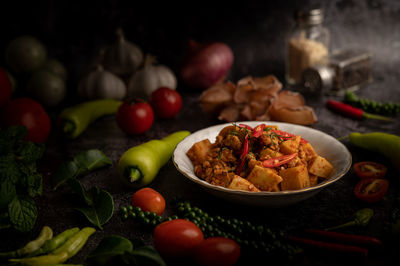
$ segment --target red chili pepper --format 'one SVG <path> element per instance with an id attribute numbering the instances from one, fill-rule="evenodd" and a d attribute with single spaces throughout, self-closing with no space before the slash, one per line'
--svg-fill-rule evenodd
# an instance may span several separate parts
<path id="1" fill-rule="evenodd" d="M 374 246 L 381 246 L 383 245 L 382 241 L 376 238 L 367 236 L 360 235 L 346 234 L 345 233 L 329 231 L 316 229 L 306 229 L 305 232 L 315 236 L 321 237 L 327 239 L 334 240 L 341 243 L 346 244 L 350 244 L 373 247 Z"/>
<path id="2" fill-rule="evenodd" d="M 327 107 L 341 114 L 352 118 L 359 119 L 365 118 L 370 119 L 389 120 L 393 120 L 390 118 L 378 115 L 368 113 L 363 111 L 362 109 L 356 108 L 348 104 L 333 100 L 328 100 L 326 104 L 327 104 Z"/>
<path id="3" fill-rule="evenodd" d="M 280 130 L 273 130 L 271 131 L 278 135 L 284 140 L 290 139 L 296 137 L 296 135 Z M 308 141 L 302 138 L 301 137 L 300 143 L 308 143 Z"/>
<path id="4" fill-rule="evenodd" d="M 242 170 L 244 166 L 245 160 L 245 158 L 249 151 L 249 142 L 248 135 L 246 135 L 244 140 L 243 147 L 240 158 L 240 162 L 237 168 L 235 172 L 238 176 Z"/>
<path id="5" fill-rule="evenodd" d="M 265 124 L 261 124 L 259 125 L 258 125 L 253 129 L 252 133 L 253 137 L 257 138 L 261 136 L 266 126 Z"/>
<path id="6" fill-rule="evenodd" d="M 368 254 L 368 250 L 366 248 L 350 245 L 346 245 L 335 243 L 321 241 L 305 238 L 293 236 L 287 236 L 287 238 L 295 242 L 306 246 L 315 248 L 334 252 L 343 253 L 350 255 L 351 254 L 365 258 Z"/>
<path id="7" fill-rule="evenodd" d="M 287 163 L 294 159 L 297 156 L 298 152 L 291 154 L 273 158 L 269 159 L 263 161 L 263 166 L 266 167 L 271 168 L 279 166 Z"/>
<path id="8" fill-rule="evenodd" d="M 249 130 L 253 130 L 253 128 L 248 125 L 244 124 L 239 124 L 238 126 L 242 128 L 245 128 Z"/>

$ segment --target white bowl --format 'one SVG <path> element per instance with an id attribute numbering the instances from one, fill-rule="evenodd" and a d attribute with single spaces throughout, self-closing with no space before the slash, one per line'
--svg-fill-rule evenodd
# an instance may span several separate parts
<path id="1" fill-rule="evenodd" d="M 337 181 L 345 175 L 350 168 L 352 163 L 352 156 L 346 147 L 339 141 L 333 137 L 316 129 L 298 125 L 286 123 L 269 121 L 243 121 L 236 124 L 242 123 L 253 127 L 259 124 L 276 125 L 279 129 L 296 135 L 300 135 L 311 143 L 316 153 L 327 159 L 333 166 L 335 170 L 331 177 L 315 186 L 300 190 L 275 192 L 252 192 L 228 189 L 228 188 L 213 185 L 197 177 L 194 172 L 194 166 L 186 154 L 193 144 L 207 138 L 213 143 L 220 130 L 229 125 L 233 125 L 230 123 L 222 124 L 206 128 L 193 133 L 180 142 L 177 146 L 173 154 L 173 161 L 178 171 L 182 173 L 185 177 L 199 185 L 208 192 L 220 198 L 240 204 L 267 207 L 276 207 L 285 206 L 297 203 L 311 197 L 329 185 Z"/>

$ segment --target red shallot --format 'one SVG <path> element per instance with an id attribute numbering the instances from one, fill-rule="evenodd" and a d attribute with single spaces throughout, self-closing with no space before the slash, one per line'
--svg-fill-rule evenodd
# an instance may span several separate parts
<path id="1" fill-rule="evenodd" d="M 223 80 L 231 68 L 233 63 L 234 58 L 232 50 L 227 44 L 220 42 L 215 42 L 207 44 L 201 44 L 194 41 L 190 40 L 187 54 L 180 71 L 180 76 L 182 80 L 186 85 L 196 89 L 206 89 L 217 83 L 219 81 Z"/>

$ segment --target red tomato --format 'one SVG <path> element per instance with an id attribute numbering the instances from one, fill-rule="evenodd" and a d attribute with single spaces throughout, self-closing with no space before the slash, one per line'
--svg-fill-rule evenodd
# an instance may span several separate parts
<path id="1" fill-rule="evenodd" d="M 387 171 L 387 167 L 384 165 L 374 162 L 358 162 L 353 165 L 353 168 L 356 175 L 360 178 L 382 178 L 386 175 Z"/>
<path id="2" fill-rule="evenodd" d="M 220 237 L 212 237 L 206 239 L 196 246 L 194 253 L 194 257 L 197 265 L 224 266 L 230 266 L 236 263 L 240 256 L 240 246 L 233 240 L 228 238 Z"/>
<path id="3" fill-rule="evenodd" d="M 131 99 L 124 102 L 119 108 L 117 112 L 116 119 L 119 126 L 125 133 L 130 134 L 141 134 L 147 131 L 152 126 L 154 119 L 154 113 L 152 107 L 147 103 L 142 100 L 138 99 Z"/>
<path id="4" fill-rule="evenodd" d="M 165 87 L 161 87 L 154 91 L 151 95 L 150 99 L 150 103 L 154 109 L 157 116 L 163 118 L 171 118 L 178 114 L 181 109 L 182 105 L 182 99 L 179 93 L 175 90 Z"/>
<path id="5" fill-rule="evenodd" d="M 5 70 L 0 68 L 0 106 L 2 106 L 7 103 L 10 99 L 12 94 L 12 84 L 10 80 L 8 75 Z"/>
<path id="6" fill-rule="evenodd" d="M 42 105 L 38 102 L 32 99 L 28 98 L 16 98 L 11 101 L 5 105 L 3 112 L 3 121 L 7 127 L 15 125 L 22 125 L 26 127 L 28 131 L 27 135 L 25 136 L 25 140 L 36 142 L 45 142 L 49 135 L 51 127 L 51 121 L 48 115 Z"/>
<path id="7" fill-rule="evenodd" d="M 386 179 L 366 178 L 361 180 L 357 183 L 357 184 L 354 189 L 354 193 L 357 198 L 364 201 L 371 203 L 377 202 L 381 200 L 387 192 L 389 183 Z"/>
<path id="8" fill-rule="evenodd" d="M 163 257 L 170 258 L 180 258 L 185 257 L 191 255 L 192 249 L 204 240 L 204 236 L 201 230 L 197 225 L 192 222 L 182 219 L 176 219 L 170 221 L 164 222 L 158 225 L 154 230 L 153 236 L 154 240 L 154 245 L 157 250 Z"/>
<path id="9" fill-rule="evenodd" d="M 132 205 L 134 206 L 138 206 L 144 211 L 148 211 L 157 213 L 157 215 L 161 215 L 164 211 L 166 205 L 164 197 L 158 192 L 151 188 L 146 187 L 148 188 L 144 188 L 140 189 L 133 194 L 132 199 Z"/>

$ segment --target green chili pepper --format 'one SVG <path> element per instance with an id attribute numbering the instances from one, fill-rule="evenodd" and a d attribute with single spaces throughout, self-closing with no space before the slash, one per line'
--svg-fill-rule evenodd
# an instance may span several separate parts
<path id="1" fill-rule="evenodd" d="M 324 230 L 333 230 L 345 227 L 354 226 L 367 226 L 370 220 L 374 214 L 374 212 L 372 209 L 368 208 L 364 208 L 359 210 L 354 214 L 354 218 L 353 220 L 337 226 L 331 227 Z"/>
<path id="2" fill-rule="evenodd" d="M 36 239 L 29 242 L 23 247 L 17 250 L 3 253 L 0 254 L 0 259 L 18 258 L 24 255 L 30 254 L 35 252 L 41 248 L 45 242 L 53 237 L 53 232 L 51 228 L 47 226 L 44 226 L 41 231 L 39 235 Z"/>
<path id="3" fill-rule="evenodd" d="M 160 140 L 152 140 L 137 146 L 131 148 L 124 153 L 119 160 L 118 169 L 119 174 L 126 183 L 133 186 L 138 187 L 144 186 L 150 183 L 155 177 L 162 166 L 166 164 L 171 157 L 177 144 L 191 133 L 187 131 L 178 131 Z"/>
<path id="4" fill-rule="evenodd" d="M 27 258 L 17 259 L 11 259 L 8 261 L 12 262 L 15 262 L 23 265 L 34 266 L 56 265 L 65 261 L 68 259 L 68 253 L 64 251 L 57 254 L 51 254 L 40 256 Z"/>
<path id="5" fill-rule="evenodd" d="M 55 250 L 61 246 L 63 244 L 71 237 L 77 233 L 80 229 L 77 227 L 73 227 L 75 228 L 68 229 L 57 235 L 51 239 L 47 240 L 40 249 L 30 255 L 31 257 L 49 253 Z"/>
<path id="6" fill-rule="evenodd" d="M 115 114 L 122 102 L 117 100 L 109 99 L 100 99 L 86 102 L 73 106 L 67 108 L 62 111 L 59 117 L 62 121 L 62 130 L 68 138 L 75 138 L 81 134 L 90 124 L 100 117 L 107 115 Z"/>
<path id="7" fill-rule="evenodd" d="M 382 154 L 390 160 L 392 164 L 397 170 L 400 174 L 400 136 L 395 135 L 386 133 L 378 132 L 369 133 L 361 134 L 363 133 L 354 132 L 349 135 L 350 142 L 356 146 Z"/>
<path id="8" fill-rule="evenodd" d="M 74 256 L 85 244 L 90 236 L 96 231 L 94 228 L 90 227 L 85 227 L 71 237 L 62 245 L 51 253 L 56 255 L 57 254 L 66 252 L 68 257 L 64 260 L 59 261 L 56 263 L 62 263 L 66 261 L 68 259 Z"/>

